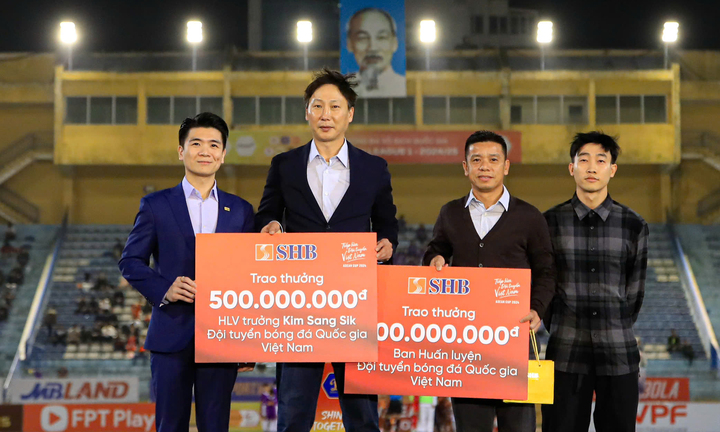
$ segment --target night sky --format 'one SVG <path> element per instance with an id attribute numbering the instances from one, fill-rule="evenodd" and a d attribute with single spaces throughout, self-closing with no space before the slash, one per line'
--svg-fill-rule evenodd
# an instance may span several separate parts
<path id="1" fill-rule="evenodd" d="M 247 0 L 222 1 L 146 0 L 2 0 L 0 10 L 0 52 L 48 52 L 57 49 L 58 24 L 62 20 L 73 20 L 82 34 L 79 49 L 98 52 L 147 51 L 175 51 L 188 49 L 185 42 L 185 22 L 193 17 L 203 21 L 205 36 L 204 46 L 209 49 L 222 49 L 233 44 L 240 48 L 247 48 Z M 625 0 L 510 0 L 510 6 L 540 10 L 542 18 L 551 19 L 555 24 L 555 46 L 559 48 L 583 48 L 654 49 L 660 46 L 659 40 L 663 22 L 672 18 L 680 22 L 680 39 L 679 48 L 720 50 L 720 0 L 669 1 Z M 328 0 L 313 0 L 327 5 Z"/>

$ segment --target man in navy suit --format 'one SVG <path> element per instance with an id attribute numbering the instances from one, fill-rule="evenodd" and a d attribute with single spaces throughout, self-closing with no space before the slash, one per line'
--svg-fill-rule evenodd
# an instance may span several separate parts
<path id="1" fill-rule="evenodd" d="M 140 207 L 119 264 L 122 276 L 149 301 L 153 310 L 144 348 L 151 352 L 152 387 L 156 396 L 156 428 L 158 432 L 188 431 L 193 391 L 195 396 L 197 425 L 200 432 L 228 431 L 231 395 L 238 370 L 238 364 L 197 364 L 194 360 L 194 328 L 195 320 L 194 299 L 198 288 L 195 283 L 195 234 L 202 233 L 253 232 L 253 207 L 243 199 L 218 189 L 215 175 L 225 159 L 228 128 L 223 118 L 211 113 L 202 113 L 192 118 L 186 118 L 180 127 L 178 154 L 185 167 L 185 177 L 179 185 L 150 194 L 141 199 Z M 253 365 L 241 365 L 240 371 L 251 370 Z M 148 266 L 151 255 L 155 262 L 155 269 Z"/>
<path id="2" fill-rule="evenodd" d="M 378 262 L 390 261 L 398 240 L 398 224 L 392 196 L 391 178 L 385 161 L 356 148 L 345 139 L 345 132 L 353 119 L 356 96 L 350 77 L 326 69 L 306 88 L 304 98 L 307 119 L 314 138 L 309 144 L 273 157 L 262 199 L 256 217 L 256 227 L 265 233 L 275 234 L 283 230 L 287 232 L 377 232 L 376 251 Z M 313 425 L 324 365 L 320 363 L 278 363 L 278 387 L 279 407 L 278 432 L 309 432 Z M 345 395 L 344 390 L 345 363 L 333 363 L 345 428 L 349 432 L 378 432 L 377 395 Z"/>

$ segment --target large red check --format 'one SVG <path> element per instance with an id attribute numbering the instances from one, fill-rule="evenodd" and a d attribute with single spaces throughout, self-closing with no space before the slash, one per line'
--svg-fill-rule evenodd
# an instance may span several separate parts
<path id="1" fill-rule="evenodd" d="M 377 290 L 376 233 L 320 233 L 292 234 L 201 234 L 197 236 L 195 358 L 197 362 L 352 362 L 377 360 Z"/>

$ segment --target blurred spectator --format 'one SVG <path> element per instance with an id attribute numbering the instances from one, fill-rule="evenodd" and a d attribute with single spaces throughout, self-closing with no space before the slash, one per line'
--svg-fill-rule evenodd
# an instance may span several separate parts
<path id="1" fill-rule="evenodd" d="M 439 397 L 435 413 L 435 431 L 440 432 L 452 432 L 454 429 L 454 421 L 451 402 L 450 398 L 446 397 Z"/>
<path id="2" fill-rule="evenodd" d="M 427 241 L 428 237 L 428 233 L 426 229 L 424 224 L 420 224 L 416 232 L 416 238 L 423 244 Z"/>
<path id="3" fill-rule="evenodd" d="M 125 324 L 124 323 L 120 329 L 120 334 L 127 339 L 131 336 L 132 333 L 129 325 Z"/>
<path id="4" fill-rule="evenodd" d="M 23 284 L 24 282 L 24 273 L 22 269 L 18 267 L 14 267 L 9 273 L 7 282 L 12 285 L 19 286 Z"/>
<path id="5" fill-rule="evenodd" d="M 81 341 L 81 331 L 78 325 L 76 324 L 69 328 L 67 335 L 67 339 L 66 341 L 68 345 L 73 344 L 79 344 Z"/>
<path id="6" fill-rule="evenodd" d="M 24 268 L 28 265 L 30 258 L 29 252 L 28 250 L 24 248 L 20 248 L 17 257 L 17 262 L 20 268 Z"/>
<path id="7" fill-rule="evenodd" d="M 111 306 L 110 299 L 108 298 L 104 298 L 99 301 L 99 309 L 100 313 L 105 313 L 110 311 L 111 310 Z"/>
<path id="8" fill-rule="evenodd" d="M 7 320 L 9 315 L 9 309 L 7 305 L 6 306 L 6 302 L 2 301 L 0 304 L 0 322 Z"/>
<path id="9" fill-rule="evenodd" d="M 99 322 L 96 321 L 95 325 L 94 326 L 91 331 L 91 339 L 90 337 L 91 342 L 102 342 L 103 339 L 102 332 L 103 325 Z"/>
<path id="10" fill-rule="evenodd" d="M 15 287 L 9 287 L 7 288 L 6 288 L 2 297 L 8 307 L 11 307 L 14 300 L 16 296 L 16 291 Z"/>
<path id="11" fill-rule="evenodd" d="M 57 312 L 53 305 L 50 305 L 48 309 L 44 318 L 43 325 L 47 328 L 48 332 L 48 336 L 52 336 L 54 327 L 57 322 Z"/>
<path id="12" fill-rule="evenodd" d="M 0 272 L 0 287 L 4 286 L 5 282 L 5 275 L 3 271 L 1 269 Z"/>
<path id="13" fill-rule="evenodd" d="M 91 297 L 88 302 L 88 313 L 92 315 L 95 315 L 99 313 L 99 303 L 97 299 L 93 297 Z"/>
<path id="14" fill-rule="evenodd" d="M 125 300 L 124 293 L 120 290 L 118 290 L 114 292 L 113 297 L 111 302 L 112 306 L 124 306 Z"/>
<path id="15" fill-rule="evenodd" d="M 125 351 L 126 343 L 126 339 L 123 338 L 119 336 L 114 339 L 114 351 L 117 352 L 121 352 Z"/>
<path id="16" fill-rule="evenodd" d="M 64 366 L 63 366 L 59 368 L 57 374 L 58 378 L 67 378 L 69 374 L 69 373 L 68 369 Z"/>
<path id="17" fill-rule="evenodd" d="M 117 238 L 112 250 L 113 256 L 113 258 L 117 261 L 119 261 L 121 257 L 124 246 L 121 240 Z"/>
<path id="18" fill-rule="evenodd" d="M 137 349 L 135 352 L 135 354 L 132 359 L 132 365 L 134 366 L 138 360 L 141 360 L 143 365 L 148 363 L 147 362 L 147 355 L 146 351 L 143 346 L 143 342 L 141 339 L 141 343 L 138 344 Z"/>
<path id="19" fill-rule="evenodd" d="M 16 239 L 17 235 L 14 227 L 12 223 L 8 222 L 4 237 L 4 243 L 6 244 Z"/>
<path id="20" fill-rule="evenodd" d="M 407 224 L 404 215 L 400 215 L 398 219 L 398 225 L 400 234 L 401 233 L 405 232 L 407 228 Z"/>
<path id="21" fill-rule="evenodd" d="M 75 312 L 75 314 L 89 314 L 89 303 L 86 297 L 83 296 L 77 300 L 77 306 Z"/>
<path id="22" fill-rule="evenodd" d="M 95 320 L 97 322 L 101 324 L 101 325 L 108 324 L 117 323 L 118 321 L 117 315 L 116 315 L 110 311 L 101 311 L 96 315 Z"/>
<path id="23" fill-rule="evenodd" d="M 139 318 L 142 311 L 142 307 L 140 302 L 135 302 L 131 307 L 131 312 L 133 320 L 137 320 Z"/>
<path id="24" fill-rule="evenodd" d="M 134 335 L 130 335 L 127 339 L 127 344 L 126 342 L 125 350 L 129 353 L 133 353 L 138 350 L 137 349 L 137 337 Z"/>
<path id="25" fill-rule="evenodd" d="M 15 248 L 11 246 L 9 242 L 5 241 L 3 245 L 0 249 L 0 254 L 3 259 L 7 259 L 8 258 L 14 253 L 15 253 Z"/>
<path id="26" fill-rule="evenodd" d="M 77 284 L 77 288 L 82 290 L 87 293 L 88 292 L 92 289 L 93 285 L 91 281 L 91 274 L 87 272 L 84 275 L 84 277 L 83 282 L 81 282 Z"/>
<path id="27" fill-rule="evenodd" d="M 263 432 L 277 432 L 277 415 L 278 401 L 274 385 L 268 384 L 264 386 L 264 390 L 261 396 L 261 401 L 260 414 L 262 421 L 262 428 Z"/>
<path id="28" fill-rule="evenodd" d="M 91 342 L 93 337 L 93 333 L 92 330 L 88 329 L 83 325 L 80 328 L 80 342 L 86 344 Z"/>
<path id="29" fill-rule="evenodd" d="M 150 314 L 152 311 L 152 307 L 147 301 L 144 297 L 141 301 L 142 301 L 142 312 L 145 314 Z"/>
<path id="30" fill-rule="evenodd" d="M 682 344 L 681 351 L 683 355 L 688 361 L 688 366 L 692 366 L 695 356 L 694 350 L 692 346 L 689 341 L 684 341 Z"/>
<path id="31" fill-rule="evenodd" d="M 57 326 L 54 331 L 50 337 L 50 341 L 54 347 L 56 344 L 66 345 L 67 341 L 67 332 L 62 324 Z"/>
<path id="32" fill-rule="evenodd" d="M 106 274 L 102 272 L 98 274 L 97 278 L 93 287 L 93 290 L 98 291 L 99 291 L 105 287 L 105 286 L 109 285 Z"/>
<path id="33" fill-rule="evenodd" d="M 668 338 L 667 347 L 667 351 L 669 352 L 673 352 L 680 351 L 681 347 L 681 340 L 675 329 L 671 329 L 671 334 Z"/>
<path id="34" fill-rule="evenodd" d="M 118 335 L 117 330 L 115 326 L 108 323 L 104 325 L 101 329 L 101 335 L 102 341 L 106 342 L 110 342 L 116 339 Z"/>

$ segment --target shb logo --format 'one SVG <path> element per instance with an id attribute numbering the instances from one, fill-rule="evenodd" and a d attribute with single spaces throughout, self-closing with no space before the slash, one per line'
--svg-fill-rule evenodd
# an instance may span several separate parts
<path id="1" fill-rule="evenodd" d="M 274 261 L 274 246 L 271 244 L 256 244 L 256 261 Z"/>
<path id="2" fill-rule="evenodd" d="M 62 406 L 47 406 L 42 409 L 40 419 L 42 429 L 47 432 L 58 432 L 65 431 L 68 426 L 68 412 L 66 408 Z"/>
<path id="3" fill-rule="evenodd" d="M 426 294 L 427 290 L 427 282 L 426 278 L 420 277 L 408 277 L 408 294 Z"/>

